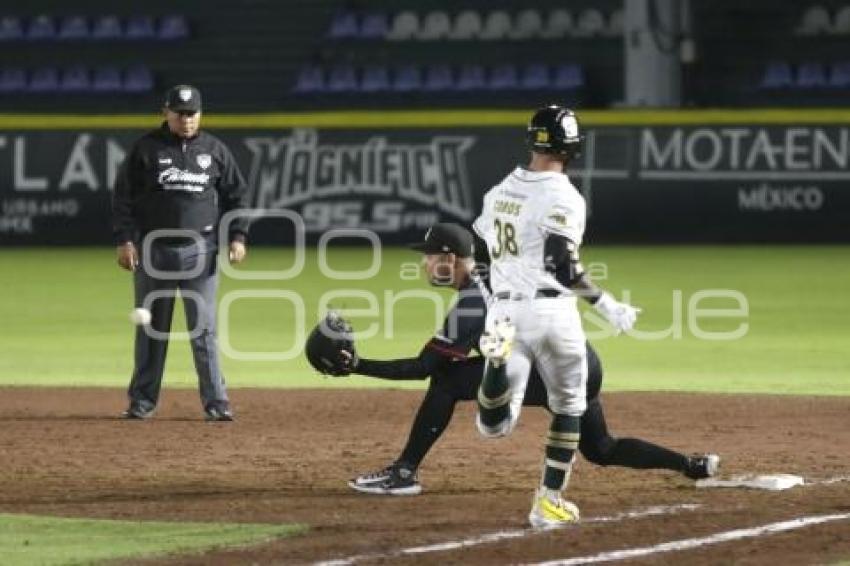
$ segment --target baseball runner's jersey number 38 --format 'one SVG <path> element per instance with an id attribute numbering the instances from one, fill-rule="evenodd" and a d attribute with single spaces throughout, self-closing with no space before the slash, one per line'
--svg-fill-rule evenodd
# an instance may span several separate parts
<path id="1" fill-rule="evenodd" d="M 544 267 L 544 246 L 548 233 L 567 237 L 577 248 L 581 243 L 585 226 L 586 209 L 584 199 L 564 174 L 553 172 L 537 172 L 518 167 L 485 195 L 482 212 L 473 225 L 476 232 L 487 244 L 491 259 L 491 284 L 494 293 L 507 292 L 528 294 L 540 289 L 555 289 L 567 294 L 573 294 L 555 279 Z"/>

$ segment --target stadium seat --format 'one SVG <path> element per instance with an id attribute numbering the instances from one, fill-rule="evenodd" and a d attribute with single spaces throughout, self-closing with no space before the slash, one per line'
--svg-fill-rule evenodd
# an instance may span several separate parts
<path id="1" fill-rule="evenodd" d="M 10 93 L 25 91 L 27 86 L 26 78 L 26 74 L 24 70 L 19 68 L 3 68 L 0 72 L 0 93 Z"/>
<path id="2" fill-rule="evenodd" d="M 306 93 L 323 92 L 325 89 L 325 84 L 324 73 L 321 67 L 314 65 L 310 65 L 301 69 L 298 75 L 293 91 L 299 93 Z"/>
<path id="3" fill-rule="evenodd" d="M 487 41 L 496 41 L 506 39 L 511 30 L 512 26 L 511 18 L 508 13 L 504 11 L 493 11 L 487 16 L 480 34 L 479 35 L 480 39 Z"/>
<path id="4" fill-rule="evenodd" d="M 17 41 L 24 38 L 24 31 L 20 18 L 13 16 L 4 16 L 0 21 L 0 41 Z"/>
<path id="5" fill-rule="evenodd" d="M 491 71 L 489 80 L 487 84 L 488 89 L 493 90 L 507 90 L 516 89 L 518 85 L 517 71 L 515 66 L 511 64 L 505 64 L 494 67 Z"/>
<path id="6" fill-rule="evenodd" d="M 59 87 L 59 75 L 56 69 L 51 67 L 40 68 L 33 71 L 26 89 L 30 92 L 39 93 L 48 93 L 57 91 Z"/>
<path id="7" fill-rule="evenodd" d="M 353 66 L 348 64 L 341 64 L 331 68 L 328 74 L 327 89 L 330 92 L 339 93 L 352 92 L 358 89 L 357 73 Z"/>
<path id="8" fill-rule="evenodd" d="M 95 70 L 92 80 L 92 90 L 96 92 L 105 93 L 122 91 L 122 82 L 120 70 L 113 67 L 102 67 Z"/>
<path id="9" fill-rule="evenodd" d="M 90 90 L 91 86 L 89 70 L 83 66 L 73 66 L 63 70 L 60 81 L 59 90 L 63 92 L 86 92 Z"/>
<path id="10" fill-rule="evenodd" d="M 850 34 L 850 5 L 845 5 L 836 12 L 832 32 L 838 35 L 846 35 Z"/>
<path id="11" fill-rule="evenodd" d="M 482 25 L 481 18 L 478 12 L 471 10 L 467 10 L 458 14 L 453 27 L 446 38 L 453 40 L 470 40 L 477 39 L 481 31 Z"/>
<path id="12" fill-rule="evenodd" d="M 360 85 L 361 92 L 380 92 L 389 90 L 390 86 L 389 73 L 386 67 L 381 65 L 371 65 L 363 69 Z"/>
<path id="13" fill-rule="evenodd" d="M 829 86 L 838 89 L 845 89 L 850 87 L 850 62 L 843 61 L 845 62 L 836 62 L 831 65 L 829 79 Z"/>
<path id="14" fill-rule="evenodd" d="M 358 33 L 358 24 L 357 15 L 352 12 L 345 11 L 337 14 L 333 17 L 328 35 L 331 39 L 344 39 L 356 37 Z"/>
<path id="15" fill-rule="evenodd" d="M 394 19 L 391 29 L 387 35 L 387 39 L 393 41 L 406 41 L 411 39 L 418 33 L 419 25 L 419 19 L 416 13 L 408 11 L 397 13 Z"/>
<path id="16" fill-rule="evenodd" d="M 397 69 L 392 84 L 392 90 L 399 92 L 407 92 L 421 89 L 421 73 L 419 68 L 413 65 L 406 65 Z"/>
<path id="17" fill-rule="evenodd" d="M 787 62 L 781 61 L 774 61 L 767 64 L 763 76 L 759 86 L 762 89 L 774 89 L 785 88 L 791 86 L 793 82 L 793 75 L 791 67 Z"/>
<path id="18" fill-rule="evenodd" d="M 424 90 L 432 92 L 438 92 L 450 90 L 454 87 L 454 81 L 452 71 L 449 65 L 442 64 L 430 66 L 426 71 L 426 75 L 423 87 Z"/>
<path id="19" fill-rule="evenodd" d="M 443 11 L 434 11 L 427 14 L 422 22 L 416 38 L 422 41 L 431 41 L 443 39 L 447 37 L 451 29 L 451 21 L 447 13 Z"/>
<path id="20" fill-rule="evenodd" d="M 574 25 L 572 16 L 569 11 L 562 9 L 555 9 L 550 12 L 546 25 L 542 31 L 541 36 L 546 39 L 561 39 L 572 35 Z"/>
<path id="21" fill-rule="evenodd" d="M 180 40 L 188 38 L 190 35 L 188 22 L 183 15 L 175 14 L 165 16 L 160 20 L 157 33 L 158 38 L 162 40 Z"/>
<path id="22" fill-rule="evenodd" d="M 152 16 L 132 16 L 127 22 L 124 37 L 130 40 L 144 40 L 156 38 L 156 32 Z"/>
<path id="23" fill-rule="evenodd" d="M 797 76 L 796 86 L 803 89 L 816 88 L 822 88 L 827 86 L 827 75 L 823 64 L 818 62 L 807 62 L 799 65 Z"/>
<path id="24" fill-rule="evenodd" d="M 123 91 L 131 93 L 142 93 L 152 91 L 154 87 L 154 79 L 153 74 L 149 68 L 143 65 L 135 65 L 130 67 L 125 71 L 123 83 Z"/>
<path id="25" fill-rule="evenodd" d="M 58 39 L 63 40 L 81 40 L 88 39 L 90 35 L 89 25 L 87 19 L 82 16 L 70 16 L 63 19 L 59 26 Z"/>
<path id="26" fill-rule="evenodd" d="M 583 69 L 580 65 L 572 63 L 558 65 L 554 72 L 554 76 L 552 82 L 552 88 L 559 90 L 573 90 L 583 87 L 585 82 Z"/>
<path id="27" fill-rule="evenodd" d="M 601 10 L 590 8 L 583 11 L 578 18 L 574 34 L 577 37 L 594 37 L 600 35 L 604 31 L 606 26 L 604 17 Z"/>
<path id="28" fill-rule="evenodd" d="M 604 35 L 611 37 L 619 37 L 623 35 L 624 25 L 623 19 L 624 17 L 624 13 L 622 9 L 617 9 L 610 16 L 607 28 L 604 31 Z"/>
<path id="29" fill-rule="evenodd" d="M 510 39 L 517 40 L 522 40 L 535 39 L 541 36 L 543 27 L 542 19 L 540 13 L 534 9 L 527 9 L 520 12 L 517 16 L 514 24 L 509 34 Z"/>
<path id="30" fill-rule="evenodd" d="M 105 15 L 98 18 L 94 23 L 92 27 L 91 38 L 97 40 L 111 40 L 123 38 L 123 30 L 120 19 L 114 15 Z"/>
<path id="31" fill-rule="evenodd" d="M 45 41 L 54 40 L 56 37 L 55 23 L 52 18 L 46 15 L 41 15 L 36 17 L 31 21 L 27 30 L 26 37 L 28 40 L 37 41 Z"/>
<path id="32" fill-rule="evenodd" d="M 473 91 L 483 89 L 486 85 L 486 74 L 484 68 L 480 65 L 470 64 L 472 65 L 464 65 L 460 70 L 455 85 L 455 89 L 459 91 Z"/>
<path id="33" fill-rule="evenodd" d="M 387 36 L 388 30 L 388 22 L 386 14 L 378 12 L 365 15 L 362 19 L 358 36 L 363 39 L 383 39 Z"/>
<path id="34" fill-rule="evenodd" d="M 551 87 L 550 75 L 548 66 L 544 64 L 532 64 L 527 66 L 522 70 L 519 84 L 521 89 L 528 90 L 543 90 Z"/>
<path id="35" fill-rule="evenodd" d="M 832 24 L 829 12 L 822 6 L 811 6 L 803 13 L 801 22 L 794 32 L 798 35 L 807 36 L 811 36 L 829 33 L 832 31 Z"/>

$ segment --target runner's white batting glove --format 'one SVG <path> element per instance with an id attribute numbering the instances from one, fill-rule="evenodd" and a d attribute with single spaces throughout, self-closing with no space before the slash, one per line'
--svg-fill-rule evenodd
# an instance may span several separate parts
<path id="1" fill-rule="evenodd" d="M 613 327 L 617 334 L 630 330 L 634 327 L 638 315 L 641 311 L 641 309 L 628 304 L 619 302 L 607 293 L 603 293 L 602 295 L 594 305 L 594 307 Z"/>

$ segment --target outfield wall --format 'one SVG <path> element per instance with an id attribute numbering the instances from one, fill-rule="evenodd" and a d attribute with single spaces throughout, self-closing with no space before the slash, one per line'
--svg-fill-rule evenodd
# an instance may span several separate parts
<path id="1" fill-rule="evenodd" d="M 588 199 L 590 214 L 588 239 L 599 242 L 695 242 L 788 241 L 817 242 L 850 241 L 850 110 L 764 110 L 760 111 L 603 111 L 581 113 L 587 134 L 584 154 L 569 174 Z M 505 111 L 415 112 L 331 112 L 311 114 L 210 115 L 204 124 L 231 147 L 251 188 L 251 207 L 267 210 L 289 209 L 301 215 L 310 238 L 333 228 L 368 228 L 377 232 L 385 243 L 404 243 L 421 238 L 424 228 L 438 220 L 470 223 L 479 210 L 480 196 L 526 156 L 522 141 L 527 112 Z M 0 244 L 88 244 L 109 243 L 109 192 L 121 161 L 135 138 L 158 123 L 157 116 L 0 115 Z M 294 236 L 292 226 L 278 218 L 258 222 L 252 238 L 255 242 L 291 242 Z"/>

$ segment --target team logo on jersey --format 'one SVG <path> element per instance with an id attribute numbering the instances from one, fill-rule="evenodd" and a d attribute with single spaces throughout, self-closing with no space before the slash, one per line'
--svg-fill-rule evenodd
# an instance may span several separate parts
<path id="1" fill-rule="evenodd" d="M 196 159 L 199 166 L 204 170 L 208 168 L 211 164 L 211 154 L 199 154 Z"/>
<path id="2" fill-rule="evenodd" d="M 559 225 L 566 226 L 567 224 L 567 220 L 565 216 L 566 215 L 556 213 L 549 216 L 549 218 Z"/>
<path id="3" fill-rule="evenodd" d="M 210 175 L 205 173 L 194 173 L 174 167 L 171 167 L 159 173 L 158 182 L 164 190 L 173 190 L 189 192 L 202 192 L 210 179 Z"/>
<path id="4" fill-rule="evenodd" d="M 181 101 L 186 102 L 187 102 L 191 99 L 192 95 L 192 90 L 187 88 L 188 89 L 180 89 L 178 93 L 178 95 Z"/>

